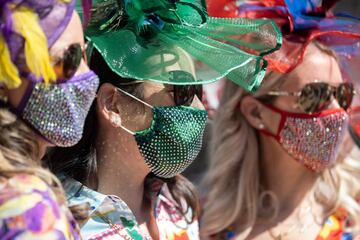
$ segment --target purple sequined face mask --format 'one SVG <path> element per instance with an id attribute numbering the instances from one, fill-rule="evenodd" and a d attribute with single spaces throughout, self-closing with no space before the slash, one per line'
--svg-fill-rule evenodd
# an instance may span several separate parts
<path id="1" fill-rule="evenodd" d="M 88 112 L 96 94 L 99 83 L 99 79 L 96 74 L 91 71 L 86 73 L 73 77 L 65 82 L 54 84 L 50 84 L 46 85 L 42 82 L 30 81 L 28 88 L 19 105 L 19 106 L 12 110 L 44 138 L 57 146 L 64 147 L 74 146 L 82 137 L 84 123 Z"/>
<path id="2" fill-rule="evenodd" d="M 264 129 L 262 132 L 275 138 L 287 153 L 300 163 L 317 173 L 335 164 L 337 158 L 339 147 L 343 140 L 345 132 L 347 131 L 348 115 L 343 109 L 331 109 L 322 111 L 315 114 L 310 114 L 292 113 L 281 110 L 269 105 L 265 105 L 271 110 L 281 115 L 280 125 L 276 134 L 273 134 Z"/>

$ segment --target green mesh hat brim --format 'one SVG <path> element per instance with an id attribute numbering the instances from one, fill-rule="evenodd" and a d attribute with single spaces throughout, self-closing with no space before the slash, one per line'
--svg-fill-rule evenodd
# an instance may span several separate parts
<path id="1" fill-rule="evenodd" d="M 139 80 L 146 80 L 169 84 L 183 85 L 188 84 L 204 84 L 213 82 L 226 77 L 248 91 L 255 91 L 260 85 L 265 74 L 267 63 L 262 56 L 274 51 L 281 46 L 281 34 L 274 22 L 267 20 L 225 19 L 207 17 L 206 22 L 198 25 L 165 23 L 149 41 L 138 35 L 133 29 L 125 27 L 120 29 L 108 31 L 101 31 L 97 25 L 89 26 L 86 31 L 86 37 L 91 45 L 100 53 L 110 68 L 121 77 Z M 184 77 L 180 74 L 173 74 L 179 70 L 192 74 L 193 78 Z"/>

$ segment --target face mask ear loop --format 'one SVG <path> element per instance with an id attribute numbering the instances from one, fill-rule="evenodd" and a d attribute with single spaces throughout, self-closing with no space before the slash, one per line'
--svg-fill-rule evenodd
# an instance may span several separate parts
<path id="1" fill-rule="evenodd" d="M 136 133 L 128 129 L 121 124 L 120 127 L 128 133 L 132 135 L 136 135 L 134 134 Z"/>
<path id="2" fill-rule="evenodd" d="M 152 108 L 154 107 L 149 104 L 134 96 L 123 90 L 119 88 L 116 88 L 117 90 L 134 99 L 142 103 L 146 106 L 152 109 L 154 109 Z M 136 133 L 128 129 L 121 124 L 120 127 L 128 133 L 132 135 L 136 135 L 134 134 Z"/>
<path id="3" fill-rule="evenodd" d="M 277 140 L 280 140 L 280 133 L 282 129 L 283 128 L 287 117 L 285 112 L 270 105 L 262 103 L 262 105 L 271 110 L 279 114 L 280 114 L 280 121 L 277 130 L 276 134 L 271 133 L 271 132 L 266 129 L 265 129 L 259 130 L 266 135 L 273 137 Z"/>
<path id="4" fill-rule="evenodd" d="M 117 90 L 134 99 L 142 103 L 146 106 L 152 109 L 154 109 L 152 108 L 154 107 L 149 104 L 138 98 L 123 90 L 119 88 L 117 88 Z"/>

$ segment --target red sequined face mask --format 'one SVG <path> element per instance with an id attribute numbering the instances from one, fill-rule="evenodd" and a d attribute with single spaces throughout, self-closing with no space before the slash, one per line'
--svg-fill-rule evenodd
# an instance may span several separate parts
<path id="1" fill-rule="evenodd" d="M 281 115 L 280 123 L 276 134 L 273 134 L 266 130 L 261 130 L 264 134 L 269 135 L 275 138 L 287 153 L 300 163 L 314 171 L 319 172 L 335 164 L 338 153 L 339 147 L 343 141 L 344 135 L 347 129 L 348 119 L 347 113 L 342 109 L 332 109 L 323 111 L 313 114 L 292 113 L 284 111 L 269 105 L 264 105 L 273 111 Z"/>

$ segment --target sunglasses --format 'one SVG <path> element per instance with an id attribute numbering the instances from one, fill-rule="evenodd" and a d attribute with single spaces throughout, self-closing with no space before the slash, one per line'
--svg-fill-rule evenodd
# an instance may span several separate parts
<path id="1" fill-rule="evenodd" d="M 203 92 L 202 85 L 172 85 L 173 87 L 173 97 L 175 105 L 180 106 L 190 106 L 192 103 L 195 96 L 197 96 L 200 101 L 202 101 Z M 139 80 L 132 81 L 134 80 L 128 82 L 124 82 L 119 85 L 121 85 L 125 86 L 130 85 L 143 83 L 145 81 Z"/>
<path id="2" fill-rule="evenodd" d="M 173 86 L 174 94 L 174 101 L 177 106 L 183 105 L 184 106 L 190 106 L 192 103 L 195 96 L 197 96 L 201 102 L 203 93 L 202 85 L 175 85 Z"/>
<path id="3" fill-rule="evenodd" d="M 52 57 L 52 61 L 56 64 L 54 64 L 54 69 L 58 79 L 62 80 L 64 79 L 68 79 L 74 76 L 76 72 L 80 65 L 82 59 L 86 60 L 86 55 L 84 49 L 81 45 L 80 43 L 76 43 L 69 45 L 69 46 L 64 52 L 62 57 Z"/>
<path id="4" fill-rule="evenodd" d="M 312 113 L 320 111 L 326 108 L 331 102 L 331 98 L 334 97 L 338 102 L 341 108 L 347 110 L 350 106 L 352 102 L 353 97 L 356 93 L 354 87 L 352 83 L 342 83 L 337 87 L 332 86 L 327 83 L 321 82 L 316 82 L 307 84 L 299 91 L 295 92 L 275 91 L 271 91 L 265 94 L 265 96 L 294 96 L 298 97 L 298 102 L 304 112 L 308 113 Z"/>

